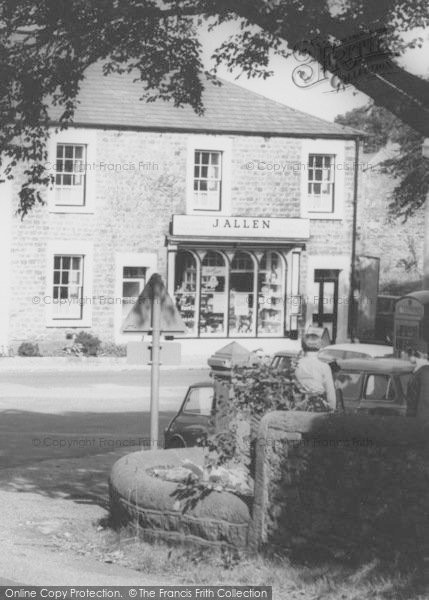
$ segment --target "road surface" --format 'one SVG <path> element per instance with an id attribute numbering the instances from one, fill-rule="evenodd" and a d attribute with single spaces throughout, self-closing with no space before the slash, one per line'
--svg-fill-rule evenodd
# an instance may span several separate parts
<path id="1" fill-rule="evenodd" d="M 167 585 L 167 576 L 161 580 L 105 562 L 106 543 L 103 536 L 114 535 L 106 528 L 108 513 L 108 478 L 112 466 L 122 454 L 148 447 L 149 438 L 150 371 L 102 372 L 98 370 L 93 372 L 40 372 L 0 373 L 0 534 L 2 548 L 0 555 L 0 586 L 19 582 L 26 585 Z M 208 371 L 177 369 L 162 372 L 160 395 L 160 432 L 179 407 L 189 383 L 208 379 Z"/>
<path id="2" fill-rule="evenodd" d="M 137 371 L 115 372 L 51 372 L 1 373 L 0 378 L 0 467 L 10 467 L 28 465 L 42 460 L 81 457 L 117 450 L 135 450 L 149 446 L 150 371 Z M 194 382 L 208 379 L 208 370 L 175 369 L 162 371 L 160 395 L 160 434 L 178 409 L 188 386 Z"/>

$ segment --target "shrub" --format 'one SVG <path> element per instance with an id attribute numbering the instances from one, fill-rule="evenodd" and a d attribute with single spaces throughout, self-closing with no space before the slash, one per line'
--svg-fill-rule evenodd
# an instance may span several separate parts
<path id="1" fill-rule="evenodd" d="M 25 342 L 21 343 L 18 349 L 18 354 L 19 356 L 28 357 L 40 357 L 41 355 L 38 344 L 29 342 Z"/>
<path id="2" fill-rule="evenodd" d="M 107 342 L 102 344 L 99 351 L 99 356 L 125 357 L 127 354 L 127 349 L 125 344 L 116 344 L 112 342 Z"/>
<path id="3" fill-rule="evenodd" d="M 253 476 L 254 458 L 253 453 L 258 424 L 263 415 L 269 412 L 277 410 L 290 410 L 297 409 L 302 398 L 302 394 L 297 389 L 293 378 L 294 364 L 289 368 L 281 371 L 274 369 L 268 364 L 262 362 L 248 366 L 235 367 L 232 372 L 230 393 L 221 398 L 217 398 L 216 417 L 216 432 L 200 442 L 206 447 L 206 466 L 210 468 L 221 466 L 233 462 L 239 463 L 247 468 Z"/>
<path id="4" fill-rule="evenodd" d="M 290 410 L 295 407 L 297 392 L 293 377 L 293 365 L 290 369 L 279 371 L 274 369 L 269 365 L 263 363 L 247 367 L 237 367 L 233 370 L 231 382 L 231 389 L 236 407 L 250 418 L 255 417 L 261 417 L 268 412 L 278 410 Z"/>
<path id="5" fill-rule="evenodd" d="M 72 352 L 78 354 L 82 354 L 88 356 L 97 356 L 101 345 L 100 339 L 92 334 L 87 332 L 81 331 L 75 338 L 73 346 L 78 348 L 80 352 Z"/>

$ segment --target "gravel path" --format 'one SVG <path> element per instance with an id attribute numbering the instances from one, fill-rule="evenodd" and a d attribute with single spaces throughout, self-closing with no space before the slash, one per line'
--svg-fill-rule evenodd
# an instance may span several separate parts
<path id="1" fill-rule="evenodd" d="M 51 460 L 41 462 L 36 465 L 0 471 L 0 537 L 2 541 L 0 549 L 0 582 L 23 585 L 163 585 L 174 582 L 163 581 L 115 564 L 115 556 L 106 554 L 104 538 L 107 534 L 103 524 L 107 517 L 107 475 L 113 462 L 120 456 L 118 452 L 79 459 Z"/>

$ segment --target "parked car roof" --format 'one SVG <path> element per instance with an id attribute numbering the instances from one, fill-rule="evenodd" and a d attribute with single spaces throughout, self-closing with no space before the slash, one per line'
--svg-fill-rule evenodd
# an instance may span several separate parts
<path id="1" fill-rule="evenodd" d="M 375 373 L 382 373 L 403 374 L 412 373 L 414 369 L 414 365 L 408 361 L 395 358 L 362 359 L 360 358 L 356 359 L 350 358 L 352 359 L 341 359 L 336 362 L 342 370 L 363 371 L 369 371 Z"/>
<path id="2" fill-rule="evenodd" d="M 325 351 L 332 350 L 337 350 L 355 352 L 366 354 L 371 357 L 385 357 L 390 354 L 394 355 L 393 354 L 394 351 L 392 346 L 386 345 L 377 344 L 361 343 L 345 343 L 335 344 L 327 346 L 320 350 L 320 352 Z"/>
<path id="3" fill-rule="evenodd" d="M 422 304 L 424 305 L 429 304 L 429 290 L 417 290 L 419 291 L 412 292 L 407 294 L 401 298 L 401 299 L 409 297 L 409 298 L 413 298 L 417 300 Z"/>
<path id="4" fill-rule="evenodd" d="M 203 381 L 197 382 L 190 384 L 189 388 L 190 387 L 214 387 L 214 385 L 213 381 L 207 380 Z"/>

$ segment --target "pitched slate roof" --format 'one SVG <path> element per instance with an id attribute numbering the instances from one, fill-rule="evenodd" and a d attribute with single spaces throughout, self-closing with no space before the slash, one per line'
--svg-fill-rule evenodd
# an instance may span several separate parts
<path id="1" fill-rule="evenodd" d="M 216 86 L 207 81 L 203 96 L 205 115 L 198 116 L 191 107 L 177 108 L 170 102 L 160 101 L 148 103 L 141 100 L 142 88 L 132 75 L 120 75 L 114 74 L 103 76 L 100 66 L 93 66 L 88 71 L 79 96 L 80 103 L 75 114 L 74 125 L 113 127 L 134 129 L 167 130 L 206 132 L 223 132 L 243 134 L 264 134 L 278 136 L 332 137 L 353 138 L 360 134 L 357 131 L 296 110 L 226 81 L 222 81 L 222 86 Z M 54 121 L 60 116 L 56 108 L 51 114 Z"/>

